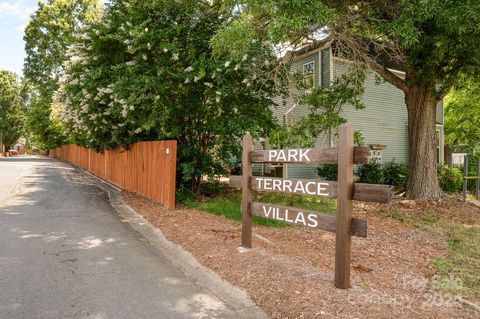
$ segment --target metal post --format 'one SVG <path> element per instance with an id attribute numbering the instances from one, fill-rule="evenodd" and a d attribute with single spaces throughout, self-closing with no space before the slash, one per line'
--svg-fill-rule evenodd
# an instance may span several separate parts
<path id="1" fill-rule="evenodd" d="M 477 174 L 476 185 L 476 199 L 479 200 L 480 198 L 480 182 L 479 178 L 480 174 L 480 158 L 478 159 L 477 159 L 476 176 Z"/>
<path id="2" fill-rule="evenodd" d="M 468 155 L 464 156 L 464 172 L 463 189 L 463 200 L 466 201 L 467 194 L 468 178 L 467 180 L 468 172 Z"/>

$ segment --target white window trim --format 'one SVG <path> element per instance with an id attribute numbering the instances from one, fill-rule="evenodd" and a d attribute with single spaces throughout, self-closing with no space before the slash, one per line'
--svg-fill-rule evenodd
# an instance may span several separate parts
<path id="1" fill-rule="evenodd" d="M 444 125 L 442 124 L 436 124 L 436 132 L 439 131 L 439 142 L 438 140 L 439 146 L 439 154 L 438 159 L 439 157 L 439 163 L 437 164 L 444 164 L 445 160 L 444 155 Z"/>

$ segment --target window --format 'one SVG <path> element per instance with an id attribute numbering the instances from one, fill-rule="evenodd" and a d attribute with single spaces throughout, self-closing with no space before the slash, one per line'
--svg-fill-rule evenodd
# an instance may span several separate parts
<path id="1" fill-rule="evenodd" d="M 304 66 L 303 67 L 303 82 L 306 88 L 312 88 L 314 85 L 315 64 L 315 62 L 313 61 L 302 65 Z"/>

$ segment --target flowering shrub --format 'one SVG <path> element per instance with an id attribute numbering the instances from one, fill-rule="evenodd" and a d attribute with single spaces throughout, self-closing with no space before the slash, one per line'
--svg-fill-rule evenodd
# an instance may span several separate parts
<path id="1" fill-rule="evenodd" d="M 209 43 L 210 39 L 226 18 L 215 4 L 208 1 L 164 1 L 151 2 L 137 1 L 113 1 L 107 8 L 100 22 L 88 25 L 76 35 L 78 42 L 68 48 L 69 59 L 64 66 L 64 73 L 54 100 L 60 107 L 59 118 L 66 128 L 69 135 L 76 143 L 100 150 L 121 146 L 126 148 L 134 142 L 146 140 L 177 139 L 179 146 L 178 152 L 180 180 L 191 184 L 196 191 L 200 184 L 200 177 L 221 172 L 226 166 L 231 157 L 239 154 L 241 136 L 248 130 L 255 136 L 264 135 L 274 126 L 269 106 L 273 104 L 271 99 L 276 95 L 275 84 L 272 80 L 265 80 L 257 75 L 275 69 L 276 58 L 266 45 L 260 43 L 250 52 L 235 60 L 213 55 Z"/>

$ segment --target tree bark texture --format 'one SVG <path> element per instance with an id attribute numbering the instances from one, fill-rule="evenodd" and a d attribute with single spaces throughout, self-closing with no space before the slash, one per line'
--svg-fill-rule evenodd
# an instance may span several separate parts
<path id="1" fill-rule="evenodd" d="M 405 100 L 408 110 L 409 161 L 409 176 L 407 188 L 407 198 L 431 201 L 438 201 L 441 197 L 441 192 L 437 177 L 437 153 L 436 120 L 436 107 L 437 101 L 433 91 L 429 87 L 415 86 L 411 86 L 405 94 Z"/>

